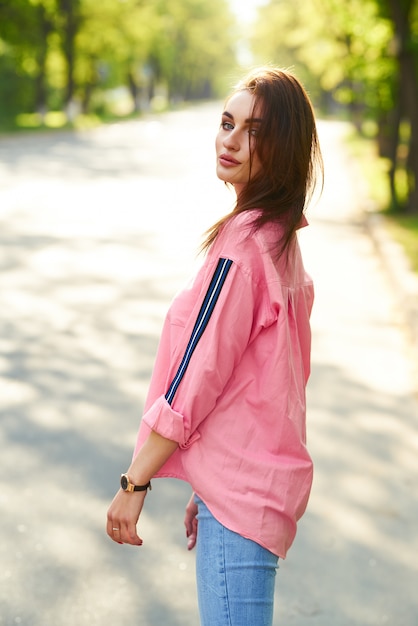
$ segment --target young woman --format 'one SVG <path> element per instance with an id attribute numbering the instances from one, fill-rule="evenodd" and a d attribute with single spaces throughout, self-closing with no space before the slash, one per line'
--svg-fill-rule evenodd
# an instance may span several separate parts
<path id="1" fill-rule="evenodd" d="M 199 607 L 202 626 L 269 626 L 272 622 L 275 574 L 279 557 L 284 558 L 296 534 L 296 524 L 306 508 L 312 481 L 312 462 L 305 445 L 305 389 L 310 371 L 310 314 L 313 301 L 313 285 L 304 269 L 296 235 L 297 229 L 305 225 L 304 211 L 314 188 L 317 174 L 322 174 L 322 161 L 311 102 L 300 83 L 290 72 L 264 67 L 246 77 L 226 102 L 216 140 L 217 176 L 234 187 L 237 197 L 234 210 L 209 230 L 204 246 L 208 254 L 192 285 L 174 299 L 165 322 L 132 464 L 121 479 L 121 486 L 108 511 L 107 533 L 115 542 L 142 545 L 136 526 L 152 477 L 177 477 L 190 483 L 194 492 L 186 509 L 185 523 L 189 550 L 197 543 L 196 565 Z"/>

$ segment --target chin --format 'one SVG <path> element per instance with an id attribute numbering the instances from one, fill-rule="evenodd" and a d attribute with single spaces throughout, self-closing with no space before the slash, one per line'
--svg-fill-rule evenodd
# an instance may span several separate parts
<path id="1" fill-rule="evenodd" d="M 227 176 L 226 176 L 220 172 L 216 172 L 216 174 L 219 180 L 223 181 L 223 182 L 232 184 L 234 183 L 230 183 L 229 177 Z"/>

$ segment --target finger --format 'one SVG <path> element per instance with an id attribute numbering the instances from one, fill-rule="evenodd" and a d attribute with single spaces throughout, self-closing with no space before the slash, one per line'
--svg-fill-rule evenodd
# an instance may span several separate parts
<path id="1" fill-rule="evenodd" d="M 123 543 L 120 539 L 120 528 L 118 527 L 112 527 L 112 539 L 119 544 L 122 545 Z"/>
<path id="2" fill-rule="evenodd" d="M 194 530 L 195 528 L 196 518 L 197 512 L 197 508 L 188 505 L 186 508 L 185 518 L 184 519 L 184 523 L 186 530 L 186 536 L 190 536 Z"/>
<path id="3" fill-rule="evenodd" d="M 122 543 L 120 540 L 120 529 L 119 525 L 116 521 L 109 518 L 108 518 L 107 522 L 106 531 L 109 537 L 114 541 L 118 543 Z"/>
<path id="4" fill-rule="evenodd" d="M 125 524 L 121 524 L 119 536 L 122 543 L 126 543 L 132 545 L 140 546 L 144 543 L 142 539 L 137 533 L 136 525 L 131 523 L 127 523 Z"/>
<path id="5" fill-rule="evenodd" d="M 187 533 L 188 540 L 187 547 L 188 550 L 192 550 L 195 546 L 197 541 L 198 523 L 198 521 L 195 517 L 192 522 L 192 526 L 191 531 Z"/>
<path id="6" fill-rule="evenodd" d="M 193 533 L 188 537 L 187 548 L 188 550 L 192 550 L 195 547 L 197 538 L 197 533 Z"/>
<path id="7" fill-rule="evenodd" d="M 184 523 L 186 531 L 186 537 L 189 537 L 192 533 L 193 531 L 192 520 L 186 517 L 184 521 Z"/>

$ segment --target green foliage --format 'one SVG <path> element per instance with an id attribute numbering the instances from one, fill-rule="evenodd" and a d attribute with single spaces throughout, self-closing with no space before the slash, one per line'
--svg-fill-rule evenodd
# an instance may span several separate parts
<path id="1" fill-rule="evenodd" d="M 271 0 L 260 8 L 252 39 L 252 48 L 258 63 L 270 62 L 293 69 L 302 80 L 316 103 L 328 112 L 346 111 L 360 132 L 370 120 L 375 122 L 376 136 L 381 153 L 389 160 L 387 182 L 391 195 L 390 205 L 406 210 L 418 212 L 418 90 L 418 0 L 322 0 Z M 407 140 L 400 131 L 406 127 L 409 132 Z"/>
<path id="2" fill-rule="evenodd" d="M 219 95 L 219 77 L 229 71 L 235 62 L 230 26 L 233 20 L 226 0 L 182 0 L 158 0 L 155 4 L 158 12 L 159 28 L 153 42 L 150 58 L 150 65 L 156 76 L 163 77 L 167 83 L 170 96 L 174 98 L 193 98 Z"/>
<path id="3" fill-rule="evenodd" d="M 388 19 L 379 17 L 376 0 L 351 0 L 344 2 L 340 0 L 273 0 L 259 10 L 259 18 L 252 39 L 253 51 L 260 62 L 268 61 L 287 67 L 293 67 L 315 97 L 324 92 L 332 93 L 335 100 L 346 105 L 365 104 L 368 114 L 372 115 L 383 106 L 389 109 L 393 103 L 394 58 L 388 53 L 393 35 L 393 29 Z"/>
<path id="4" fill-rule="evenodd" d="M 411 263 L 412 270 L 418 273 L 418 216 L 414 215 L 409 216 L 392 214 L 385 219 L 393 236 L 401 245 L 405 251 Z"/>
<path id="5" fill-rule="evenodd" d="M 105 112 L 110 101 L 105 92 L 124 86 L 131 95 L 132 108 L 139 109 L 157 95 L 167 94 L 169 98 L 182 99 L 218 95 L 221 84 L 220 77 L 225 75 L 235 63 L 230 27 L 233 22 L 226 0 L 94 0 L 0 0 L 0 118 L 21 112 L 39 112 L 41 116 L 51 109 L 61 109 L 76 103 L 78 108 L 86 112 L 95 109 Z"/>

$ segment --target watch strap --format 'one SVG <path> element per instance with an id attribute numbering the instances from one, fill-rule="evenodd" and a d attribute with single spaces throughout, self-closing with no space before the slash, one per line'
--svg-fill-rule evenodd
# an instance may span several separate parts
<path id="1" fill-rule="evenodd" d="M 148 481 L 148 483 L 144 485 L 133 485 L 133 491 L 145 491 L 149 489 L 152 490 L 151 481 Z"/>

